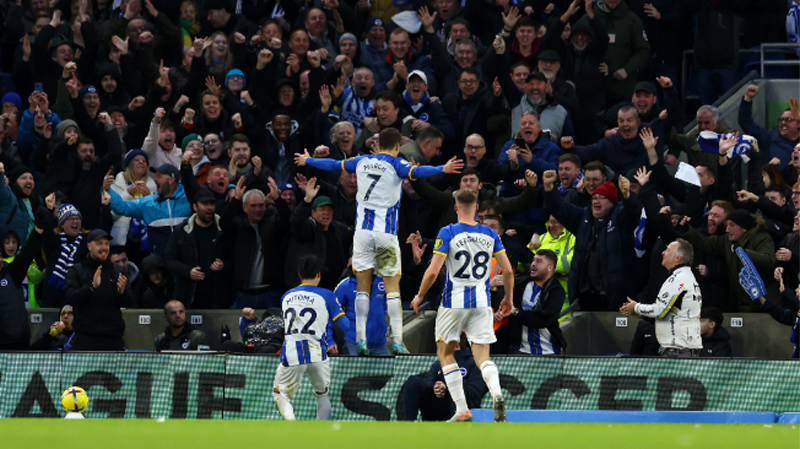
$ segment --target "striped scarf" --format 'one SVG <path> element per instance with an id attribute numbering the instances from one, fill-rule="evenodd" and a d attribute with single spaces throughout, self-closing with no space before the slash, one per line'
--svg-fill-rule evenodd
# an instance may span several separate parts
<path id="1" fill-rule="evenodd" d="M 576 179 L 573 183 L 568 189 L 563 187 L 563 185 L 559 182 L 558 186 L 558 190 L 561 195 L 561 196 L 565 196 L 568 192 L 570 190 L 575 188 L 583 178 L 583 172 L 579 172 L 579 174 Z"/>
<path id="2" fill-rule="evenodd" d="M 78 235 L 72 244 L 68 243 L 68 239 L 65 233 L 61 232 L 59 236 L 61 243 L 62 250 L 53 270 L 53 274 L 47 282 L 60 290 L 65 290 L 65 278 L 66 274 L 73 265 L 75 261 L 75 257 L 83 237 L 82 233 Z"/>

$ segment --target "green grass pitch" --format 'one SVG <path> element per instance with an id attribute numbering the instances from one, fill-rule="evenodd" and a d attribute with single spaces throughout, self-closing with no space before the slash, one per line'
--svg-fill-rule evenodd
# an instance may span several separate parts
<path id="1" fill-rule="evenodd" d="M 725 425 L 697 424 L 507 423 L 339 422 L 304 422 L 196 420 L 168 420 L 162 423 L 152 420 L 118 420 L 114 419 L 73 421 L 49 419 L 2 419 L 0 423 L 0 434 L 4 447 L 16 449 L 50 447 L 111 448 L 117 449 L 196 448 L 234 449 L 244 447 L 279 447 L 319 449 L 355 448 L 475 448 L 488 446 L 498 449 L 525 447 L 628 448 L 683 448 L 687 447 L 752 448 L 800 448 L 800 425 Z"/>

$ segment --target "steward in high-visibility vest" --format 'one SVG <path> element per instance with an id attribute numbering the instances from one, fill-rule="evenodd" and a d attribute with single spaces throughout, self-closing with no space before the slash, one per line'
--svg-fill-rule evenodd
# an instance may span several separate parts
<path id="1" fill-rule="evenodd" d="M 541 249 L 549 249 L 555 252 L 558 258 L 558 262 L 555 271 L 558 278 L 568 296 L 568 276 L 571 270 L 571 265 L 574 249 L 576 237 L 568 231 L 551 215 L 546 225 L 547 232 L 540 237 L 535 233 L 528 246 L 534 254 Z"/>

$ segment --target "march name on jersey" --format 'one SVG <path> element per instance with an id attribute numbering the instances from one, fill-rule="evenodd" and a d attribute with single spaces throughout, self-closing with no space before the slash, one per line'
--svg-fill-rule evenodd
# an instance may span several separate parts
<path id="1" fill-rule="evenodd" d="M 556 340 L 546 328 L 538 329 L 532 328 L 522 325 L 521 347 L 513 348 L 521 352 L 531 354 L 557 354 L 561 352 L 560 347 Z M 542 286 L 534 282 L 529 282 L 524 289 L 521 305 L 523 311 L 531 311 L 537 306 L 541 298 Z"/>
<path id="2" fill-rule="evenodd" d="M 382 232 L 393 235 L 397 235 L 399 210 L 402 193 L 403 178 L 415 179 L 429 177 L 442 173 L 442 167 L 418 166 L 412 165 L 401 157 L 394 157 L 386 153 L 379 153 L 374 155 L 363 155 L 347 160 L 320 159 L 308 158 L 306 164 L 322 170 L 333 171 L 343 170 L 348 173 L 355 173 L 357 177 L 358 189 L 356 197 L 357 201 L 356 230 L 366 230 Z"/>
<path id="3" fill-rule="evenodd" d="M 335 321 L 344 314 L 333 292 L 316 286 L 302 285 L 288 291 L 282 298 L 282 307 L 285 331 L 285 336 L 280 358 L 282 364 L 286 367 L 323 361 L 327 359 L 326 331 L 329 320 Z"/>
<path id="4" fill-rule="evenodd" d="M 489 284 L 491 274 L 491 261 L 493 256 L 505 251 L 502 243 L 496 232 L 487 226 L 476 223 L 471 224 L 461 222 L 443 227 L 439 232 L 433 252 L 445 256 L 446 280 L 442 295 L 442 307 L 449 308 L 468 308 L 491 307 Z"/>

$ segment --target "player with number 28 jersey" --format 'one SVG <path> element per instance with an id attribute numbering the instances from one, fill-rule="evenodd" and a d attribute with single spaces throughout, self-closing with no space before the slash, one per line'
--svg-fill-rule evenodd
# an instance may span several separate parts
<path id="1" fill-rule="evenodd" d="M 449 308 L 478 308 L 491 306 L 489 288 L 491 261 L 494 256 L 505 251 L 500 238 L 494 230 L 482 224 L 458 222 L 447 226 L 441 229 L 436 240 L 433 252 L 445 256 L 446 279 L 441 302 L 442 307 Z"/>

